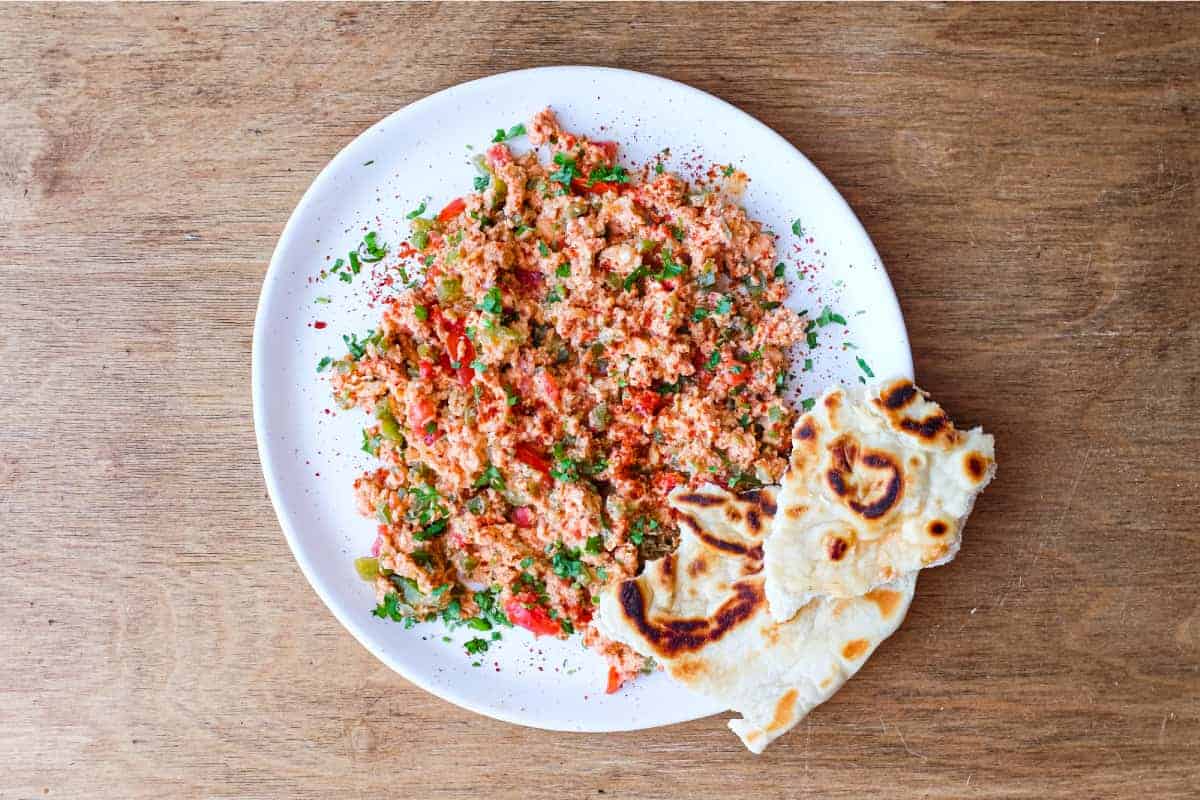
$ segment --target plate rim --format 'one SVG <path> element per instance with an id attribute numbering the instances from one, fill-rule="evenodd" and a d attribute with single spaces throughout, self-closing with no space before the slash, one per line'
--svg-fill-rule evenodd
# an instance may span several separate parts
<path id="1" fill-rule="evenodd" d="M 808 166 L 831 198 L 836 198 L 843 216 L 847 217 L 846 232 L 879 264 L 885 295 L 872 313 L 885 313 L 900 336 L 909 378 L 913 375 L 911 345 L 899 301 L 885 265 L 860 219 L 838 189 L 802 151 L 767 124 L 729 102 L 694 86 L 649 72 L 621 68 L 573 64 L 537 67 L 506 71 L 447 86 L 392 111 L 348 140 L 314 177 L 292 211 L 277 240 L 264 275 L 255 312 L 251 350 L 251 401 L 257 453 L 271 506 L 289 549 L 310 587 L 342 627 L 382 664 L 425 692 L 468 711 L 509 723 L 544 730 L 586 733 L 644 730 L 692 721 L 724 712 L 701 709 L 699 713 L 664 722 L 634 723 L 624 726 L 574 727 L 499 708 L 478 706 L 458 693 L 451 685 L 437 685 L 388 658 L 366 634 L 367 628 L 340 611 L 297 539 L 283 508 L 281 482 L 270 462 L 264 413 L 267 306 L 283 279 L 282 253 L 285 243 L 296 237 L 303 212 L 316 201 L 317 190 L 358 145 L 384 126 L 400 123 L 445 95 L 521 77 L 533 78 L 550 73 L 578 75 L 581 80 L 595 74 L 626 75 L 663 84 L 675 91 L 717 104 L 717 110 L 737 116 L 792 153 Z"/>

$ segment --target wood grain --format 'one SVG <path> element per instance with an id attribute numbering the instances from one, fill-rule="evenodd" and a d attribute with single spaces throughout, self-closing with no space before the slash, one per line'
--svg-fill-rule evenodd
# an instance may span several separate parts
<path id="1" fill-rule="evenodd" d="M 0 405 L 0 798 L 450 797 L 1194 797 L 1200 794 L 1200 414 L 1200 129 L 1200 10 L 1194 5 L 792 6 L 788 5 L 0 6 Z M 395 108 L 452 84 L 504 70 L 560 62 L 634 67 L 685 81 L 740 105 L 802 148 L 849 198 L 887 262 L 908 319 L 920 380 L 963 421 L 982 421 L 997 435 L 1001 475 L 979 505 L 958 561 L 927 574 L 906 625 L 848 687 L 760 758 L 750 757 L 717 718 L 641 734 L 565 735 L 513 727 L 459 710 L 406 684 L 357 645 L 322 606 L 291 559 L 265 496 L 254 445 L 248 384 L 252 318 L 265 265 L 289 212 L 322 165 L 361 130 Z"/>

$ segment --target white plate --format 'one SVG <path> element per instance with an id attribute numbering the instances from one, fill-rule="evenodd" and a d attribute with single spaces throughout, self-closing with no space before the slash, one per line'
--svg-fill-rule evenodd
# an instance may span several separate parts
<path id="1" fill-rule="evenodd" d="M 719 706 L 678 686 L 659 672 L 611 696 L 603 692 L 607 672 L 600 659 L 571 641 L 535 640 L 522 629 L 507 630 L 476 668 L 460 643 L 471 633 L 447 634 L 439 622 L 408 629 L 372 616 L 373 589 L 357 577 L 351 561 L 370 550 L 376 525 L 355 513 L 351 482 L 371 461 L 359 448 L 363 414 L 338 411 L 315 367 L 321 356 L 345 353 L 340 334 L 374 329 L 380 309 L 369 309 L 366 273 L 352 284 L 312 280 L 331 257 L 344 256 L 371 228 L 393 249 L 409 235 L 405 214 L 426 199 L 432 211 L 469 189 L 474 173 L 468 158 L 486 147 L 496 128 L 528 121 L 537 110 L 551 105 L 567 129 L 620 142 L 623 162 L 641 164 L 669 146 L 668 167 L 685 173 L 697 161 L 735 164 L 752 176 L 744 201 L 751 215 L 779 235 L 779 254 L 795 287 L 788 304 L 817 316 L 827 303 L 847 318 L 848 334 L 837 324 L 822 327 L 813 371 L 801 372 L 803 353 L 795 365 L 800 395 L 812 395 L 833 379 L 856 384 L 861 373 L 854 356 L 861 355 L 879 376 L 913 373 L 906 332 L 893 290 L 872 244 L 848 205 L 817 169 L 779 135 L 735 107 L 691 87 L 642 73 L 587 67 L 554 67 L 501 74 L 447 89 L 391 114 L 351 142 L 322 170 L 290 218 L 269 265 L 258 308 L 253 343 L 253 394 L 255 427 L 267 487 L 289 544 L 308 581 L 341 623 L 373 654 L 413 683 L 459 706 L 514 723 L 559 730 L 609 731 L 645 728 L 689 720 L 719 712 Z M 802 220 L 803 241 L 790 230 L 794 219 Z M 844 339 L 858 346 L 858 351 L 841 348 Z M 330 304 L 315 304 L 317 296 L 330 296 Z M 796 281 L 798 264 L 808 274 Z"/>

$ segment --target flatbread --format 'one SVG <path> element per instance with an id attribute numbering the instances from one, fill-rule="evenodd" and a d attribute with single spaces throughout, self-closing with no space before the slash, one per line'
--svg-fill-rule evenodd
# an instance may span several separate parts
<path id="1" fill-rule="evenodd" d="M 776 621 L 786 621 L 815 596 L 856 597 L 918 569 L 946 563 L 958 552 L 964 524 L 979 493 L 995 473 L 994 440 L 980 429 L 957 431 L 943 410 L 907 379 L 886 382 L 873 391 L 852 394 L 838 387 L 826 392 L 796 424 L 792 434 L 793 450 L 779 495 L 779 513 L 764 547 L 765 588 L 771 612 Z"/>
<path id="2" fill-rule="evenodd" d="M 694 491 L 676 489 L 669 500 L 680 516 L 681 538 L 676 552 L 646 564 L 641 575 L 607 588 L 601 595 L 595 624 L 602 634 L 660 662 L 672 678 L 742 714 L 728 724 L 751 752 L 760 753 L 769 743 L 796 725 L 810 710 L 831 697 L 902 622 L 915 590 L 915 572 L 863 597 L 848 599 L 814 599 L 784 624 L 773 621 L 767 609 L 762 566 L 762 545 L 776 510 L 775 489 L 769 488 L 736 496 L 713 485 Z"/>

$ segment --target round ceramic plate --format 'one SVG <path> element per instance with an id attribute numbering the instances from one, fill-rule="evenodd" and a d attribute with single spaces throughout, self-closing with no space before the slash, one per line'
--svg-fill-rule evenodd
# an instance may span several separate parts
<path id="1" fill-rule="evenodd" d="M 788 304 L 825 324 L 815 325 L 816 347 L 797 353 L 790 397 L 797 403 L 837 380 L 852 386 L 874 375 L 912 375 L 912 364 L 904 325 L 893 290 L 875 249 L 850 208 L 823 175 L 782 137 L 735 107 L 691 87 L 646 74 L 588 67 L 554 67 L 501 74 L 447 89 L 391 114 L 352 141 L 318 175 L 287 223 L 270 264 L 260 298 L 253 341 L 253 395 L 255 427 L 266 483 L 286 538 L 306 578 L 339 621 L 372 653 L 409 681 L 455 704 L 504 721 L 550 729 L 582 731 L 630 730 L 680 722 L 720 712 L 720 706 L 673 683 L 664 673 L 652 674 L 609 696 L 604 691 L 607 670 L 600 658 L 581 648 L 578 636 L 566 641 L 535 639 L 523 629 L 511 629 L 483 655 L 469 656 L 462 644 L 474 631 L 448 632 L 437 622 L 409 628 L 372 616 L 373 588 L 357 577 L 352 559 L 369 552 L 377 525 L 356 513 L 351 483 L 372 461 L 360 448 L 363 414 L 336 408 L 326 378 L 315 370 L 320 358 L 345 354 L 344 333 L 364 334 L 378 324 L 380 282 L 395 259 L 367 265 L 352 283 L 319 275 L 372 231 L 393 250 L 409 236 L 406 214 L 424 201 L 433 211 L 470 188 L 475 173 L 470 157 L 486 148 L 497 128 L 508 128 L 550 105 L 566 129 L 621 143 L 621 162 L 634 167 L 660 157 L 668 168 L 690 177 L 716 164 L 733 164 L 752 178 L 743 199 L 750 215 L 778 235 L 778 253 L 793 289 Z"/>

